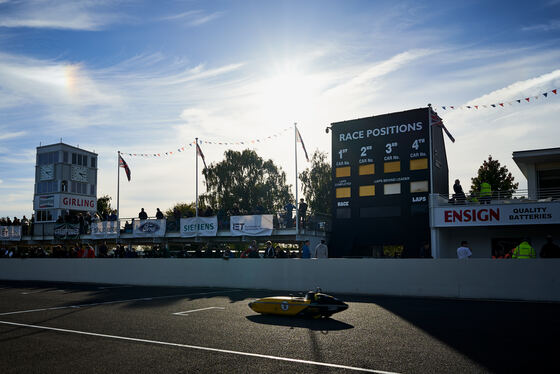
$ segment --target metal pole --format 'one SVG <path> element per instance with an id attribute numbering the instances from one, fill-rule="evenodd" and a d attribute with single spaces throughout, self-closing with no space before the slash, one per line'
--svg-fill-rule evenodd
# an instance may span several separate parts
<path id="1" fill-rule="evenodd" d="M 119 207 L 120 201 L 120 155 L 120 151 L 118 151 L 118 157 L 117 166 L 118 170 L 117 175 L 117 243 L 120 236 L 120 205 Z"/>
<path id="2" fill-rule="evenodd" d="M 295 139 L 294 137 L 295 143 L 294 141 L 295 159 L 295 196 L 296 222 L 296 238 L 299 231 L 299 222 L 298 191 L 298 176 L 297 155 L 297 123 L 294 123 L 294 133 Z"/>
<path id="3" fill-rule="evenodd" d="M 198 138 L 195 138 L 195 144 L 196 170 L 196 185 L 195 189 L 196 193 L 195 211 L 195 215 L 197 219 L 198 217 L 198 211 L 199 207 L 198 196 Z"/>
<path id="4" fill-rule="evenodd" d="M 119 201 L 120 197 L 120 151 L 118 151 L 118 158 L 117 165 L 118 169 L 117 178 L 117 220 L 119 220 L 120 214 L 119 206 L 120 200 Z"/>
<path id="5" fill-rule="evenodd" d="M 430 177 L 429 200 L 433 200 L 433 156 L 432 133 L 432 109 L 430 104 L 428 104 L 428 114 L 429 136 L 429 165 Z M 430 236 L 430 245 L 433 258 L 439 258 L 438 235 L 437 230 L 431 225 Z M 429 211 L 431 216 L 433 210 L 433 204 L 429 203 Z M 432 221 L 430 218 L 430 222 L 432 225 Z"/>

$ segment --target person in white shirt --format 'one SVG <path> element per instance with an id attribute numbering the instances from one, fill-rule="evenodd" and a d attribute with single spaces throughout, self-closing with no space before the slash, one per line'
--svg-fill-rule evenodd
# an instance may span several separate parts
<path id="1" fill-rule="evenodd" d="M 325 245 L 325 240 L 321 240 L 321 244 L 320 242 L 315 248 L 313 252 L 314 252 L 312 257 L 315 258 L 328 258 L 328 248 L 326 244 Z"/>
<path id="2" fill-rule="evenodd" d="M 463 241 L 462 240 L 461 245 L 458 249 L 457 247 L 457 255 L 458 259 L 466 259 L 472 256 L 472 253 L 469 247 L 468 248 L 468 243 L 467 241 Z"/>

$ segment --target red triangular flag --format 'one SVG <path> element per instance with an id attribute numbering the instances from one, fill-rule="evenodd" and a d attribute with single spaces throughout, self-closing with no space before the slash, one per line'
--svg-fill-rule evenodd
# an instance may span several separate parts
<path id="1" fill-rule="evenodd" d="M 552 90 L 553 93 L 556 94 L 557 94 L 557 89 Z"/>
<path id="2" fill-rule="evenodd" d="M 525 98 L 525 99 L 528 103 L 530 100 L 530 98 Z"/>

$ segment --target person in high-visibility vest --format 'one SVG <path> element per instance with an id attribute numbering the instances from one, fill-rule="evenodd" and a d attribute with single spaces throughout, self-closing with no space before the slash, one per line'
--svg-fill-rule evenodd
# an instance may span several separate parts
<path id="1" fill-rule="evenodd" d="M 490 202 L 491 197 L 492 193 L 491 186 L 490 184 L 486 182 L 482 182 L 480 185 L 480 195 L 479 193 L 480 198 L 480 202 L 483 204 L 489 204 Z"/>
<path id="2" fill-rule="evenodd" d="M 529 243 L 527 239 L 525 239 L 514 249 L 512 257 L 514 259 L 527 259 L 536 258 L 536 252 L 532 246 Z"/>

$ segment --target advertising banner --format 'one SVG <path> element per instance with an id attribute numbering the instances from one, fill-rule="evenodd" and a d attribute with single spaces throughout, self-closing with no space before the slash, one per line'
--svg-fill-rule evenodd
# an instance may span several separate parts
<path id="1" fill-rule="evenodd" d="M 116 238 L 119 228 L 118 221 L 104 221 L 92 223 L 91 228 L 91 236 L 97 239 L 108 238 Z"/>
<path id="2" fill-rule="evenodd" d="M 210 217 L 205 217 L 181 218 L 180 222 L 181 228 L 181 237 L 208 236 L 216 236 L 217 232 L 218 225 L 217 220 L 217 216 Z"/>
<path id="3" fill-rule="evenodd" d="M 55 208 L 55 205 L 54 201 L 55 201 L 54 195 L 47 195 L 43 196 L 39 196 L 38 198 L 39 202 L 38 204 L 38 208 L 41 209 Z"/>
<path id="4" fill-rule="evenodd" d="M 493 226 L 559 224 L 560 222 L 560 203 L 525 203 L 523 204 L 513 204 L 464 206 L 442 207 L 434 208 L 433 213 L 434 214 L 433 221 L 435 227 L 453 227 L 476 226 Z"/>
<path id="5" fill-rule="evenodd" d="M 0 240 L 6 241 L 17 241 L 21 240 L 21 226 L 0 226 Z"/>
<path id="6" fill-rule="evenodd" d="M 75 195 L 64 194 L 60 196 L 60 208 L 65 209 L 73 210 L 90 211 L 96 211 L 97 207 L 97 200 L 95 197 Z"/>
<path id="7" fill-rule="evenodd" d="M 133 237 L 164 237 L 166 230 L 166 219 L 150 219 L 146 220 L 133 220 Z"/>
<path id="8" fill-rule="evenodd" d="M 243 216 L 230 216 L 230 231 L 232 236 L 268 236 L 272 234 L 273 228 L 273 215 L 247 215 Z"/>
<path id="9" fill-rule="evenodd" d="M 74 239 L 78 239 L 80 234 L 79 228 L 79 224 L 61 223 L 63 224 L 55 224 L 54 228 L 54 232 L 53 234 L 55 239 L 63 240 Z"/>

